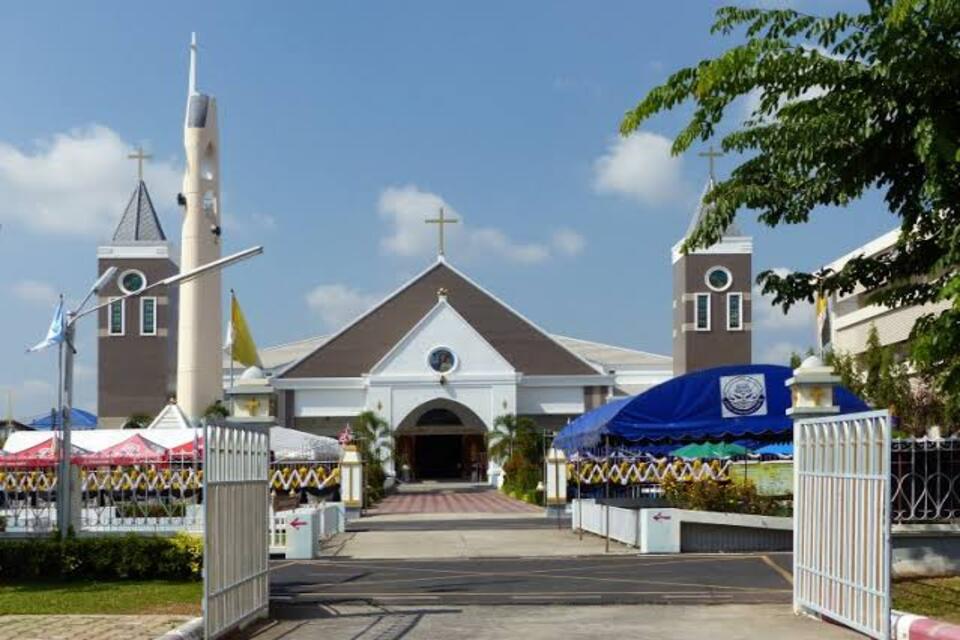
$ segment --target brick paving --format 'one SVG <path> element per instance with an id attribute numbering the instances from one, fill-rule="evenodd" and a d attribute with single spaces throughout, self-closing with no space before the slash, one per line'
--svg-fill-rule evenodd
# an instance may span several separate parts
<path id="1" fill-rule="evenodd" d="M 369 515 L 409 514 L 416 513 L 489 513 L 493 514 L 516 513 L 543 513 L 543 507 L 532 505 L 509 497 L 494 489 L 487 489 L 464 491 L 438 489 L 433 491 L 402 492 L 390 495 L 369 511 Z"/>
<path id="2" fill-rule="evenodd" d="M 191 616 L 165 615 L 0 615 L 0 640 L 152 640 L 190 620 Z"/>

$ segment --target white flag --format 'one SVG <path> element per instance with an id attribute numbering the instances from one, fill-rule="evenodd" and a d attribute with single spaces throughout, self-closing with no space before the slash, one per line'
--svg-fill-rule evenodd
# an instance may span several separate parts
<path id="1" fill-rule="evenodd" d="M 28 350 L 28 353 L 41 350 L 53 345 L 62 343 L 65 336 L 66 325 L 63 312 L 63 300 L 62 296 L 56 308 L 46 336 L 42 341 Z"/>

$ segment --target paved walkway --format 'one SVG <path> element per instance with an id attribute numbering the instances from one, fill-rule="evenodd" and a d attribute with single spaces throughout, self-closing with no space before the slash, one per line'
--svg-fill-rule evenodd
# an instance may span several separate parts
<path id="1" fill-rule="evenodd" d="M 490 514 L 509 513 L 543 513 L 543 508 L 513 499 L 486 485 L 467 485 L 459 483 L 419 483 L 401 486 L 398 492 L 388 496 L 368 512 L 372 515 L 435 513 L 457 514 L 464 513 L 486 513 Z"/>
<path id="2" fill-rule="evenodd" d="M 277 562 L 271 573 L 271 593 L 274 604 L 305 611 L 322 604 L 357 602 L 387 606 L 409 604 L 462 606 L 469 605 L 564 604 L 568 605 L 653 604 L 781 604 L 787 607 L 793 598 L 789 572 L 790 554 L 692 555 L 678 556 L 598 556 L 578 557 L 433 559 L 427 560 L 345 560 Z"/>
<path id="3" fill-rule="evenodd" d="M 9 615 L 0 617 L 0 640 L 152 640 L 189 620 L 192 616 L 160 615 Z"/>
<path id="4" fill-rule="evenodd" d="M 404 606 L 388 607 L 356 604 L 313 607 L 311 611 L 277 620 L 245 637 L 257 640 L 312 640 L 316 638 L 349 638 L 357 640 L 444 640 L 468 638 L 472 640 L 501 640 L 505 638 L 532 640 L 629 638 L 642 640 L 672 638 L 714 638 L 718 640 L 753 640 L 773 638 L 777 640 L 854 640 L 862 636 L 834 626 L 794 615 L 787 605 L 665 606 L 645 605 L 578 606 Z"/>

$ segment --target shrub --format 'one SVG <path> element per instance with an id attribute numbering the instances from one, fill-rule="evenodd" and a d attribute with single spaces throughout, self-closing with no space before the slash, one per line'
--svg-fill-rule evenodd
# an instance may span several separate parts
<path id="1" fill-rule="evenodd" d="M 765 515 L 789 515 L 789 511 L 782 506 L 780 502 L 773 498 L 759 495 L 755 486 L 752 482 L 737 483 L 725 482 L 709 479 L 694 481 L 679 481 L 668 477 L 662 484 L 665 497 L 672 507 L 694 510 Z"/>
<path id="2" fill-rule="evenodd" d="M 62 541 L 55 537 L 14 540 L 0 540 L 0 577 L 7 580 L 19 579 L 30 580 L 54 578 L 69 579 L 77 578 L 110 580 L 132 578 L 175 579 L 200 579 L 202 567 L 202 539 L 198 536 L 180 533 L 170 537 L 136 535 L 93 537 L 69 537 Z"/>
<path id="3" fill-rule="evenodd" d="M 180 518 L 185 516 L 186 512 L 186 504 L 180 501 L 163 504 L 162 502 L 126 502 L 120 503 L 117 507 L 117 516 L 121 518 L 150 518 L 173 517 Z"/>

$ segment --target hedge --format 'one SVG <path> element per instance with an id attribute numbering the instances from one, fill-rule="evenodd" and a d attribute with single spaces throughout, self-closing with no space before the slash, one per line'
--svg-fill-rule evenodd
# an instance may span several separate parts
<path id="1" fill-rule="evenodd" d="M 136 535 L 89 537 L 70 537 L 62 541 L 56 538 L 0 539 L 0 578 L 29 580 L 78 578 L 110 580 L 123 579 L 201 579 L 203 553 L 201 537 L 179 533 L 171 537 Z"/>

